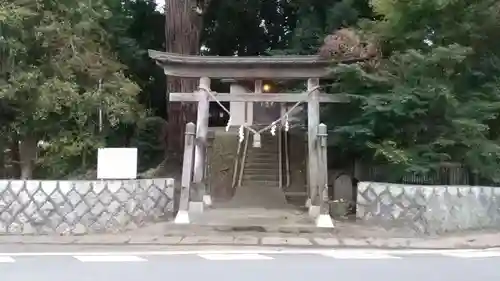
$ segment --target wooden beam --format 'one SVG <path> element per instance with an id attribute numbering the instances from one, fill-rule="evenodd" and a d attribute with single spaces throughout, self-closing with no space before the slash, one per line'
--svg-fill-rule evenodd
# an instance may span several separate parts
<path id="1" fill-rule="evenodd" d="M 317 134 L 318 127 L 320 123 L 320 110 L 319 95 L 318 91 L 311 92 L 311 97 L 307 103 L 308 123 L 308 156 L 309 160 L 308 164 L 309 182 L 308 184 L 309 188 L 309 197 L 311 200 L 311 205 L 309 208 L 309 215 L 316 216 L 314 209 L 319 206 L 318 197 L 318 175 L 319 164 L 318 157 Z M 310 78 L 307 82 L 307 87 L 309 91 L 319 86 L 319 78 Z"/>
<path id="2" fill-rule="evenodd" d="M 201 90 L 197 93 L 200 98 L 198 102 L 196 130 L 196 137 L 197 141 L 195 147 L 194 167 L 193 176 L 193 181 L 197 187 L 194 193 L 193 200 L 199 203 L 202 202 L 203 196 L 207 195 L 206 190 L 204 178 L 204 172 L 206 160 L 206 149 L 208 129 L 209 109 L 209 95 L 205 90 Z M 199 81 L 199 87 L 210 90 L 210 79 L 207 77 L 202 77 Z"/>
<path id="3" fill-rule="evenodd" d="M 207 56 L 185 55 L 149 50 L 149 56 L 156 61 L 157 64 L 163 68 L 166 75 L 171 76 L 197 78 L 206 76 L 215 79 L 225 78 L 236 79 L 303 79 L 311 77 L 327 77 L 331 76 L 331 69 L 332 64 L 339 63 L 348 64 L 368 60 L 372 57 L 355 58 L 333 61 L 330 59 L 322 58 L 316 55 L 310 56 L 266 56 L 250 57 L 220 56 Z"/>
<path id="4" fill-rule="evenodd" d="M 254 85 L 254 92 L 260 94 L 262 93 L 263 81 L 261 80 L 255 80 Z"/>
<path id="5" fill-rule="evenodd" d="M 307 93 L 247 93 L 237 94 L 231 93 L 213 93 L 219 102 L 296 102 L 310 99 Z M 203 99 L 203 95 L 199 93 L 170 93 L 169 98 L 169 102 L 197 102 Z M 348 97 L 338 94 L 316 94 L 318 102 L 323 103 L 345 103 L 349 102 Z M 215 101 L 215 99 L 210 96 L 210 101 Z"/>

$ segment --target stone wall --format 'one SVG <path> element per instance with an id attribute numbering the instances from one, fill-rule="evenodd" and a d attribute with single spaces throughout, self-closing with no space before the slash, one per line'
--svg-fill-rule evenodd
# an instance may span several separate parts
<path id="1" fill-rule="evenodd" d="M 212 148 L 208 152 L 208 158 L 210 163 L 209 180 L 212 198 L 215 201 L 226 201 L 233 197 L 233 190 L 232 185 L 235 159 L 237 158 L 238 140 L 238 127 L 233 127 L 227 133 L 224 127 L 221 128 L 211 128 L 215 133 L 215 137 Z"/>
<path id="2" fill-rule="evenodd" d="M 0 180 L 0 235 L 11 234 L 43 234 L 76 235 L 91 233 L 119 232 L 134 229 L 149 223 L 167 219 L 172 216 L 174 184 L 173 179 L 143 179 L 139 180 L 113 181 L 42 181 Z"/>
<path id="3" fill-rule="evenodd" d="M 396 227 L 401 227 L 425 234 L 438 234 L 476 229 L 500 229 L 500 188 L 475 186 L 426 186 L 368 182 L 359 182 L 357 196 L 357 218 L 366 222 L 381 225 L 387 228 Z"/>
<path id="4" fill-rule="evenodd" d="M 289 131 L 288 138 L 289 167 L 290 177 L 290 186 L 284 188 L 286 192 L 298 193 L 307 191 L 307 165 L 306 161 L 307 155 L 307 141 L 306 143 L 304 132 L 300 130 L 293 129 Z M 289 199 L 295 199 L 303 204 L 307 198 L 305 194 L 302 196 L 295 196 Z M 283 184 L 286 184 L 285 180 Z M 283 165 L 285 165 L 284 161 Z M 286 167 L 282 167 L 285 169 Z"/>

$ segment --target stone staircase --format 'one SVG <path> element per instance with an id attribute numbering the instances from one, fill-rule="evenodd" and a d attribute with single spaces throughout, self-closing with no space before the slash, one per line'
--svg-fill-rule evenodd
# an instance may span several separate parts
<path id="1" fill-rule="evenodd" d="M 248 148 L 245 162 L 241 186 L 236 187 L 235 193 L 232 199 L 226 202 L 217 203 L 217 208 L 242 208 L 281 209 L 288 209 L 291 207 L 287 202 L 284 192 L 279 186 L 279 168 L 278 137 L 266 132 L 261 135 L 261 148 L 256 148 L 252 146 L 252 139 L 249 140 Z"/>
<path id="2" fill-rule="evenodd" d="M 279 187 L 279 164 L 278 141 L 278 136 L 273 136 L 268 132 L 266 132 L 261 135 L 261 148 L 252 147 L 252 142 L 249 143 L 245 161 L 242 182 L 242 186 L 255 186 L 259 187 L 263 186 L 274 187 Z"/>
<path id="3" fill-rule="evenodd" d="M 235 205 L 247 207 L 257 207 L 267 209 L 287 209 L 291 207 L 288 204 L 284 193 L 279 185 L 279 164 L 278 141 L 278 137 L 266 132 L 261 135 L 261 148 L 254 148 L 250 142 L 249 144 L 245 161 L 241 187 L 237 187 L 233 201 Z"/>

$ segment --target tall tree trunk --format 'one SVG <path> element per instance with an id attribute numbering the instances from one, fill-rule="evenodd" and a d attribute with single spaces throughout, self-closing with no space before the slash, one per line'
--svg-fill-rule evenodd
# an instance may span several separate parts
<path id="1" fill-rule="evenodd" d="M 6 156 L 5 154 L 6 150 L 5 143 L 6 145 L 6 141 L 0 137 L 0 179 L 2 179 L 6 178 L 6 165 L 5 160 Z"/>
<path id="2" fill-rule="evenodd" d="M 32 179 L 35 162 L 36 158 L 37 150 L 37 139 L 33 136 L 28 135 L 23 138 L 21 142 L 19 142 L 19 152 L 20 160 L 21 176 L 20 178 L 24 180 Z"/>
<path id="3" fill-rule="evenodd" d="M 174 53 L 194 55 L 199 54 L 200 48 L 200 36 L 202 29 L 202 12 L 208 6 L 209 0 L 165 0 L 165 27 L 166 51 Z M 167 153 L 169 157 L 174 157 L 178 158 L 182 155 L 185 124 L 188 122 L 196 122 L 196 104 L 176 102 L 169 103 L 167 99 L 168 121 L 166 138 L 167 146 Z M 169 76 L 167 79 L 167 94 L 173 92 L 191 92 L 196 91 L 197 81 L 192 79 L 181 79 Z"/>
<path id="4" fill-rule="evenodd" d="M 9 178 L 16 178 L 16 179 L 21 177 L 20 159 L 19 146 L 19 139 L 17 134 L 13 134 L 12 139 L 10 143 L 10 158 L 11 168 L 12 166 L 9 176 Z"/>

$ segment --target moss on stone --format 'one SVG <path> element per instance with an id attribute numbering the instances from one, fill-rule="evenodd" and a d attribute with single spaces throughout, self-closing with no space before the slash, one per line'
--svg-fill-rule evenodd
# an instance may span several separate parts
<path id="1" fill-rule="evenodd" d="M 232 132 L 225 132 L 223 128 L 215 128 L 215 138 L 211 149 L 208 154 L 211 165 L 210 178 L 210 183 L 213 199 L 217 201 L 223 201 L 231 198 L 233 194 L 232 183 L 233 179 L 234 163 L 237 155 L 238 141 L 238 137 L 236 133 Z"/>

